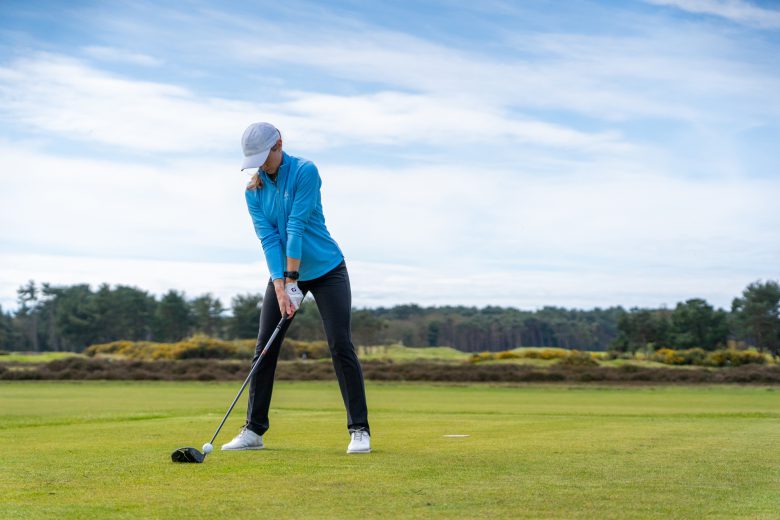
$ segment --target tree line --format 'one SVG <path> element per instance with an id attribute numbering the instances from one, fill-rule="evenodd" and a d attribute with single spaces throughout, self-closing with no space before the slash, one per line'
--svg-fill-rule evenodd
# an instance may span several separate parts
<path id="1" fill-rule="evenodd" d="M 780 286 L 777 281 L 757 282 L 748 285 L 741 296 L 733 299 L 730 312 L 714 308 L 703 299 L 692 299 L 679 304 L 673 309 L 634 309 L 620 316 L 618 322 L 618 335 L 610 344 L 611 349 L 624 352 L 635 352 L 639 350 L 657 350 L 661 348 L 682 349 L 700 348 L 709 351 L 726 346 L 729 340 L 755 347 L 762 352 L 768 352 L 776 357 L 780 356 Z"/>
<path id="2" fill-rule="evenodd" d="M 612 350 L 631 352 L 643 349 L 674 348 L 699 348 L 711 350 L 725 346 L 730 339 L 777 354 L 780 343 L 780 286 L 774 281 L 751 283 L 732 303 L 730 311 L 715 308 L 702 299 L 695 298 L 677 304 L 674 309 L 653 309 L 613 307 L 583 310 L 549 306 L 533 311 L 501 307 L 432 306 L 426 307 L 412 304 L 353 310 L 353 335 L 356 344 L 369 345 L 400 343 L 409 346 L 450 346 L 468 352 L 505 350 L 524 346 L 557 347 L 585 350 Z M 256 337 L 262 294 L 234 295 L 228 307 L 209 293 L 189 299 L 183 292 L 171 290 L 159 297 L 134 287 L 102 284 L 95 291 L 88 285 L 54 286 L 31 281 L 17 290 L 18 308 L 13 312 L 0 311 L 0 349 L 31 351 L 80 351 L 92 344 L 121 340 L 173 342 L 198 333 L 225 339 L 243 339 Z M 288 335 L 290 339 L 313 341 L 325 339 L 316 304 L 307 299 L 298 312 Z"/>

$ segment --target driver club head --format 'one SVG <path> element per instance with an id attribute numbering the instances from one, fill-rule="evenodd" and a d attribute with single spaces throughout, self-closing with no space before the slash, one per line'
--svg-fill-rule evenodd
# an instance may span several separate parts
<path id="1" fill-rule="evenodd" d="M 176 449 L 171 455 L 172 462 L 187 463 L 202 463 L 204 460 L 206 455 L 202 453 L 194 447 L 184 447 Z"/>

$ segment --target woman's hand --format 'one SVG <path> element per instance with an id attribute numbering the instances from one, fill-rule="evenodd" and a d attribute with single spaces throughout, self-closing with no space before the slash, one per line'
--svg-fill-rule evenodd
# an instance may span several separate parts
<path id="1" fill-rule="evenodd" d="M 294 315 L 297 309 L 286 292 L 285 288 L 284 279 L 278 279 L 274 281 L 275 291 L 281 314 L 290 318 Z"/>
<path id="2" fill-rule="evenodd" d="M 296 311 L 300 306 L 304 298 L 303 294 L 299 288 L 296 282 L 285 283 L 285 291 L 292 305 Z"/>

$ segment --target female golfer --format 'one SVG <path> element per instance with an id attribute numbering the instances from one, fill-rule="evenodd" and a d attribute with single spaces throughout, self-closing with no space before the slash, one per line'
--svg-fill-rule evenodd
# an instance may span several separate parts
<path id="1" fill-rule="evenodd" d="M 282 341 L 295 313 L 307 292 L 312 292 L 321 315 L 335 371 L 347 413 L 347 425 L 351 438 L 346 453 L 370 453 L 370 434 L 362 369 L 351 341 L 351 289 L 347 270 L 342 252 L 326 228 L 320 193 L 321 180 L 316 166 L 310 161 L 289 155 L 283 151 L 281 133 L 270 123 L 255 123 L 248 127 L 242 137 L 244 161 L 241 169 L 258 168 L 246 188 L 246 200 L 256 233 L 260 240 L 271 276 L 263 299 L 254 364 L 284 313 L 288 318 L 250 382 L 246 425 L 231 442 L 222 445 L 222 450 L 254 450 L 263 448 L 262 435 L 270 428 L 268 415 L 275 370 Z"/>

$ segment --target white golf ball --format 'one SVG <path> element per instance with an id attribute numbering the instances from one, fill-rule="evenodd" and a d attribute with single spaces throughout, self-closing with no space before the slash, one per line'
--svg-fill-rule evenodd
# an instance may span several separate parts
<path id="1" fill-rule="evenodd" d="M 213 448 L 212 444 L 208 443 L 205 443 L 202 448 L 204 453 L 207 454 L 211 453 L 213 449 Z"/>

